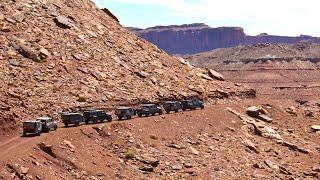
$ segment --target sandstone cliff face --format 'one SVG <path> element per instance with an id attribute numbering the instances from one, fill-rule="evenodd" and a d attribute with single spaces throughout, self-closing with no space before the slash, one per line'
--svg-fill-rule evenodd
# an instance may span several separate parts
<path id="1" fill-rule="evenodd" d="M 171 26 L 160 26 L 144 29 L 131 28 L 131 30 L 139 36 L 158 46 L 160 48 L 171 54 L 195 54 L 195 53 L 208 51 L 213 49 L 222 48 L 232 47 L 240 45 L 248 45 L 260 43 L 295 43 L 303 41 L 309 41 L 313 42 L 318 43 L 320 42 L 319 38 L 308 36 L 291 37 L 285 36 L 275 36 L 266 34 L 262 34 L 257 36 L 249 36 L 245 34 L 243 29 L 239 27 L 226 27 L 212 28 L 204 24 L 189 24 L 191 25 Z"/>

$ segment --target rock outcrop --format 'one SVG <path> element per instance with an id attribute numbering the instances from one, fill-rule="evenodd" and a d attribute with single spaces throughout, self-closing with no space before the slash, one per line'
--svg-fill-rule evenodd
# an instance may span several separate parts
<path id="1" fill-rule="evenodd" d="M 158 46 L 158 47 L 171 54 L 179 54 L 183 55 L 188 54 L 193 54 L 208 51 L 213 49 L 222 48 L 232 47 L 240 45 L 248 45 L 260 43 L 295 43 L 303 41 L 309 41 L 313 42 L 320 43 L 320 39 L 315 37 L 308 36 L 302 35 L 298 37 L 280 36 L 269 35 L 265 33 L 260 34 L 256 36 L 250 36 L 245 34 L 243 29 L 239 27 L 226 27 L 212 28 L 204 24 L 189 24 L 191 25 L 171 26 L 158 26 L 145 29 L 129 28 L 131 30 L 139 36 Z"/>

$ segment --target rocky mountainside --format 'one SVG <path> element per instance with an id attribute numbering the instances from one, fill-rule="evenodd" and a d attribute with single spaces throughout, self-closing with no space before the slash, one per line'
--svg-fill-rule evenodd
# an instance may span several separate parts
<path id="1" fill-rule="evenodd" d="M 25 0 L 18 1 L 4 0 L 0 4 L 0 76 L 2 80 L 0 84 L 0 125 L 2 133 L 13 127 L 17 127 L 20 121 L 48 114 L 59 117 L 59 113 L 64 109 L 82 106 L 100 106 L 109 108 L 119 104 L 134 104 L 142 102 L 157 102 L 172 98 L 177 99 L 192 96 L 197 96 L 213 98 L 221 98 L 236 95 L 251 96 L 253 92 L 244 87 L 228 82 L 219 82 L 209 77 L 207 70 L 191 67 L 182 60 L 170 56 L 155 46 L 141 39 L 123 27 L 105 10 L 100 10 L 90 0 L 49 0 L 45 1 Z"/>
<path id="2" fill-rule="evenodd" d="M 165 51 L 171 54 L 178 54 L 182 55 L 189 54 L 193 54 L 201 52 L 204 52 L 215 49 L 220 48 L 234 47 L 240 45 L 250 45 L 260 43 L 295 43 L 303 41 L 308 41 L 318 43 L 320 42 L 320 39 L 316 37 L 306 36 L 302 35 L 298 37 L 281 36 L 269 35 L 265 33 L 260 34 L 256 36 L 250 36 L 245 34 L 243 29 L 239 27 L 226 27 L 212 28 L 207 25 L 203 24 L 188 24 L 190 25 L 172 26 L 158 26 L 145 29 L 131 28 L 130 29 L 139 36 L 153 43 Z"/>

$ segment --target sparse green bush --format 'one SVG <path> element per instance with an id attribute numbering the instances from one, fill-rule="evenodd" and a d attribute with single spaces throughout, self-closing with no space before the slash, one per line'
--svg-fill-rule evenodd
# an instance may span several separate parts
<path id="1" fill-rule="evenodd" d="M 86 102 L 87 98 L 85 96 L 81 95 L 79 95 L 78 98 L 78 100 L 76 101 L 81 102 Z"/>
<path id="2" fill-rule="evenodd" d="M 135 156 L 135 151 L 131 149 L 128 149 L 125 153 L 125 159 L 133 159 Z"/>

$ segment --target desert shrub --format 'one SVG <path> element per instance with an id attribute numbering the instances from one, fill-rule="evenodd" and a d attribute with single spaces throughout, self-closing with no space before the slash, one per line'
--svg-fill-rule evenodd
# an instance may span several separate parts
<path id="1" fill-rule="evenodd" d="M 128 149 L 125 153 L 125 159 L 133 159 L 135 156 L 135 151 L 131 149 Z"/>
<path id="2" fill-rule="evenodd" d="M 78 100 L 76 101 L 81 102 L 86 102 L 87 98 L 85 96 L 81 95 L 79 95 L 78 98 Z"/>

